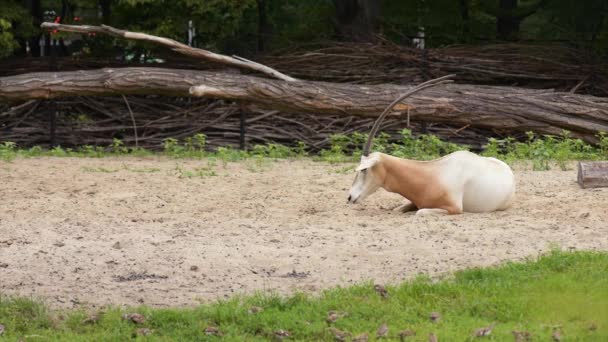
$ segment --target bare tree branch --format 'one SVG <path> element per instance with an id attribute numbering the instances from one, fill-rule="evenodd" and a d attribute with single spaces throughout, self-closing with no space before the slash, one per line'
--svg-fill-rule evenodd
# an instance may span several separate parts
<path id="1" fill-rule="evenodd" d="M 217 63 L 248 70 L 259 72 L 271 77 L 285 81 L 294 82 L 297 80 L 265 65 L 255 62 L 250 61 L 240 57 L 231 57 L 192 47 L 168 38 L 160 37 L 138 32 L 132 32 L 118 29 L 105 25 L 98 26 L 82 25 L 67 25 L 55 23 L 45 22 L 41 24 L 41 28 L 50 30 L 54 30 L 77 33 L 96 33 L 105 34 L 126 39 L 150 42 L 167 47 L 176 52 L 193 57 L 202 59 Z"/>

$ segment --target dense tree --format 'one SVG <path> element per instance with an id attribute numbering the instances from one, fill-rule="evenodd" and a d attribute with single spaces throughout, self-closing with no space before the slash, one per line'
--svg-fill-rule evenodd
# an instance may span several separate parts
<path id="1" fill-rule="evenodd" d="M 372 0 L 333 0 L 335 11 L 335 20 L 336 32 L 338 36 L 344 39 L 365 39 L 376 33 L 380 10 L 380 1 Z"/>
<path id="2" fill-rule="evenodd" d="M 523 20 L 536 13 L 542 6 L 546 5 L 547 1 L 545 0 L 535 0 L 532 2 L 526 2 L 518 0 L 499 0 L 497 9 L 492 14 L 496 17 L 497 37 L 501 40 L 515 40 L 519 37 L 520 27 Z"/>
<path id="3" fill-rule="evenodd" d="M 33 21 L 34 15 L 30 15 L 33 13 L 41 18 L 40 5 L 40 0 L 26 0 L 21 3 L 14 0 L 0 0 L 0 7 L 3 11 L 0 11 L 0 58 L 8 56 L 16 52 L 20 49 L 24 51 L 25 47 L 25 43 L 28 38 L 33 36 L 35 31 L 34 26 L 37 23 Z M 28 8 L 33 11 L 28 13 Z"/>
<path id="4" fill-rule="evenodd" d="M 400 43 L 410 43 L 420 32 L 424 32 L 427 47 L 464 43 L 484 43 L 500 40 L 555 40 L 566 41 L 607 54 L 608 48 L 608 0 L 587 0 L 583 2 L 574 0 L 306 0 L 173 0 L 0 0 L 0 57 L 23 51 L 28 40 L 33 55 L 39 55 L 37 48 L 41 32 L 38 27 L 45 11 L 53 10 L 60 16 L 63 23 L 74 23 L 74 17 L 82 17 L 81 23 L 94 24 L 103 23 L 138 31 L 142 31 L 186 41 L 189 21 L 198 33 L 194 42 L 197 46 L 220 51 L 245 55 L 268 50 L 326 39 L 364 40 L 378 32 Z M 116 41 L 85 38 L 86 51 L 96 54 L 108 53 Z M 123 46 L 122 51 L 134 50 Z"/>

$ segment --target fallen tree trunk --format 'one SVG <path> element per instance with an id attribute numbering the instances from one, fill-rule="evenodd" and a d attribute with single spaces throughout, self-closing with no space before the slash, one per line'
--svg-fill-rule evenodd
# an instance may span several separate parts
<path id="1" fill-rule="evenodd" d="M 175 96 L 200 96 L 255 104 L 261 107 L 302 113 L 352 115 L 372 117 L 377 116 L 385 106 L 410 88 L 394 85 L 359 85 L 303 81 L 297 82 L 288 82 L 243 75 L 189 70 L 150 68 L 131 68 L 113 69 L 107 68 L 87 71 L 35 73 L 0 78 L 0 101 L 19 101 L 77 96 L 99 96 L 129 94 L 141 94 Z M 546 90 L 534 90 L 517 88 L 450 84 L 426 90 L 408 99 L 408 103 L 396 106 L 397 115 L 409 115 L 410 121 L 427 122 L 441 122 L 476 128 L 489 129 L 500 134 L 510 134 L 532 131 L 539 133 L 559 135 L 563 129 L 571 131 L 572 135 L 594 144 L 597 132 L 608 131 L 608 99 Z"/>

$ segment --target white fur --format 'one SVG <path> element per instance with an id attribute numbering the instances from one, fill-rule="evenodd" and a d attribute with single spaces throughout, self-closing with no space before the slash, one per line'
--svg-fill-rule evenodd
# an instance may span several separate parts
<path id="1" fill-rule="evenodd" d="M 411 168 L 433 175 L 432 179 L 440 184 L 431 184 L 437 187 L 443 188 L 452 200 L 457 208 L 464 212 L 489 212 L 507 209 L 512 203 L 515 192 L 515 178 L 511 168 L 505 163 L 492 157 L 483 157 L 467 151 L 458 151 L 436 160 L 425 162 L 408 161 Z M 357 170 L 358 172 L 350 192 L 349 202 L 354 203 L 363 199 L 373 193 L 382 185 L 380 180 L 376 179 L 373 172 L 363 171 L 370 169 L 380 161 L 381 157 L 379 153 L 372 153 L 369 157 L 363 158 Z M 448 211 L 431 207 L 419 208 L 417 215 L 444 213 Z M 385 155 L 384 162 L 394 162 L 397 158 Z M 392 192 L 407 193 L 406 189 L 386 189 Z M 411 206 L 403 206 L 400 210 L 407 210 Z"/>
<path id="2" fill-rule="evenodd" d="M 513 199 L 515 191 L 515 178 L 511 169 L 506 163 L 491 157 L 483 157 L 467 151 L 458 151 L 436 161 L 439 178 L 455 200 L 461 200 L 463 212 L 488 212 L 508 209 Z"/>
<path id="3" fill-rule="evenodd" d="M 359 166 L 356 169 L 356 171 L 361 171 L 365 169 L 367 169 L 371 167 L 377 163 L 379 159 L 377 154 L 372 154 L 369 156 L 362 156 L 361 159 Z"/>

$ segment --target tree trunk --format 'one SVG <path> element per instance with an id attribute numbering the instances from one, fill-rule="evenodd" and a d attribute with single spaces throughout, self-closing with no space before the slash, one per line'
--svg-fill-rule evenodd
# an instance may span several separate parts
<path id="1" fill-rule="evenodd" d="M 100 0 L 100 4 L 102 15 L 102 23 L 106 25 L 110 24 L 111 18 L 111 1 L 113 0 Z"/>
<path id="2" fill-rule="evenodd" d="M 519 31 L 520 23 L 520 18 L 517 17 L 516 12 L 518 5 L 518 0 L 499 0 L 499 7 L 497 19 L 497 33 L 498 39 L 505 40 L 515 40 Z"/>
<path id="3" fill-rule="evenodd" d="M 470 36 L 471 33 L 470 28 L 470 13 L 469 15 L 470 0 L 460 0 L 460 8 L 462 23 L 462 41 L 469 42 L 472 40 Z"/>
<path id="4" fill-rule="evenodd" d="M 33 23 L 36 27 L 43 22 L 43 16 L 41 4 L 41 0 L 32 0 L 28 2 L 31 15 L 33 19 Z M 42 36 L 41 34 L 36 34 L 29 40 L 29 44 L 31 53 L 31 56 L 36 57 L 40 57 L 41 53 L 40 40 Z"/>
<path id="5" fill-rule="evenodd" d="M 390 103 L 410 87 L 393 85 L 359 85 L 305 81 L 291 82 L 241 75 L 190 70 L 151 68 L 130 68 L 114 69 L 108 68 L 88 71 L 32 73 L 0 78 L 0 100 L 17 101 L 88 95 L 95 96 L 130 94 L 151 94 L 169 96 L 200 96 L 255 104 L 261 107 L 301 113 L 353 115 L 375 117 Z M 595 144 L 597 132 L 608 132 L 608 99 L 546 90 L 536 90 L 516 88 L 451 84 L 426 90 L 409 98 L 407 103 L 396 106 L 397 115 L 408 115 L 413 122 L 441 122 L 460 127 L 467 126 L 492 130 L 498 134 L 510 135 L 532 131 L 543 134 L 560 135 L 563 129 L 571 131 L 573 136 Z"/>
<path id="6" fill-rule="evenodd" d="M 380 3 L 376 0 L 333 0 L 336 14 L 336 33 L 340 38 L 348 40 L 366 40 L 370 38 L 375 31 L 380 9 Z"/>
<path id="7" fill-rule="evenodd" d="M 257 4 L 258 14 L 258 27 L 257 48 L 259 53 L 265 51 L 265 43 L 270 33 L 270 25 L 268 21 L 267 15 L 266 4 L 266 0 L 256 0 Z"/>

